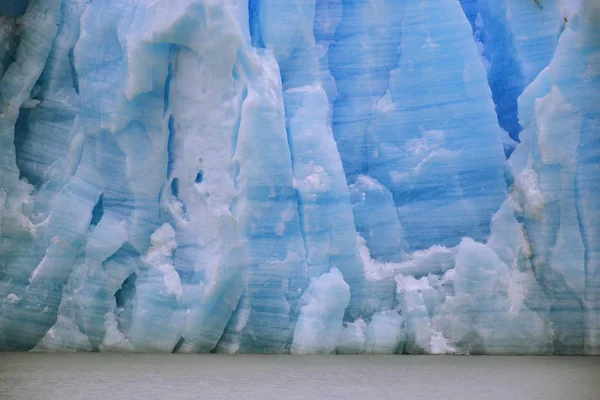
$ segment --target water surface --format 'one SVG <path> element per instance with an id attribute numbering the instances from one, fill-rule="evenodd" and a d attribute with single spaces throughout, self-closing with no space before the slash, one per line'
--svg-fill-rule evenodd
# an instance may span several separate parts
<path id="1" fill-rule="evenodd" d="M 0 353 L 0 399 L 12 400 L 61 399 L 70 400 L 121 399 L 336 399 L 480 400 L 600 400 L 600 357 L 450 356 L 312 356 L 308 357 L 274 356 L 164 355 L 83 353 L 73 354 Z"/>

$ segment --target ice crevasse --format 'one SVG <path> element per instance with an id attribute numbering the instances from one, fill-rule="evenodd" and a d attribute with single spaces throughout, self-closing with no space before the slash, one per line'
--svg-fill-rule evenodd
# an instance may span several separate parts
<path id="1" fill-rule="evenodd" d="M 0 2 L 0 350 L 351 354 L 599 354 L 600 348 L 600 4 L 592 0 L 112 0 L 33 0 Z"/>

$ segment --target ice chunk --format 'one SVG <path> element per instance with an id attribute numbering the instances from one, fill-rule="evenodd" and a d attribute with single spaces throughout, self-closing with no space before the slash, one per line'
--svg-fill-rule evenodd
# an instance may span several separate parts
<path id="1" fill-rule="evenodd" d="M 481 243 L 477 243 L 470 239 L 464 239 L 458 247 L 453 278 L 454 295 L 447 297 L 444 303 L 438 310 L 432 320 L 433 329 L 443 334 L 449 344 L 459 352 L 472 353 L 504 353 L 508 347 L 513 353 L 547 353 L 552 351 L 553 330 L 548 322 L 523 304 L 524 298 L 516 287 L 521 284 L 515 275 L 493 250 Z"/>
<path id="2" fill-rule="evenodd" d="M 403 229 L 396 213 L 395 203 L 389 190 L 374 179 L 364 175 L 360 175 L 353 184 L 349 186 L 355 224 L 357 231 L 365 240 L 371 255 L 376 259 L 384 261 L 401 261 L 403 248 L 405 248 Z"/>
<path id="3" fill-rule="evenodd" d="M 398 282 L 397 288 L 399 296 L 399 302 L 402 310 L 402 314 L 406 321 L 406 327 L 407 335 L 405 348 L 408 353 L 413 354 L 429 350 L 429 345 L 432 333 L 430 315 L 424 301 L 424 292 L 431 288 L 426 278 L 421 278 L 418 280 L 412 277 L 404 277 L 400 275 L 396 278 Z"/>
<path id="4" fill-rule="evenodd" d="M 121 352 L 134 350 L 134 347 L 119 329 L 116 317 L 113 313 L 107 313 L 106 317 L 105 326 L 106 333 L 102 342 L 99 347 L 100 351 L 107 352 Z"/>
<path id="5" fill-rule="evenodd" d="M 336 354 L 360 354 L 364 352 L 366 343 L 365 331 L 367 327 L 367 323 L 362 319 L 360 318 L 352 323 L 348 323 L 344 324 L 336 349 Z"/>
<path id="6" fill-rule="evenodd" d="M 375 313 L 365 330 L 366 341 L 365 348 L 365 352 L 369 354 L 394 354 L 402 351 L 406 335 L 404 327 L 404 319 L 395 310 L 390 310 Z"/>
<path id="7" fill-rule="evenodd" d="M 438 290 L 442 289 L 437 284 L 437 276 L 424 277 L 417 279 L 411 276 L 397 275 L 396 279 L 397 283 L 397 297 L 399 305 L 406 322 L 406 341 L 404 350 L 410 354 L 428 353 L 433 354 L 440 354 L 453 353 L 457 350 L 449 343 L 442 333 L 433 329 L 431 318 L 437 313 L 446 298 Z"/>
<path id="8" fill-rule="evenodd" d="M 67 351 L 91 351 L 92 347 L 87 337 L 83 334 L 72 320 L 61 316 L 53 326 L 48 330 L 44 336 L 36 345 L 32 350 L 35 352 L 54 352 L 58 351 L 62 352 Z"/>
<path id="9" fill-rule="evenodd" d="M 169 352 L 174 349 L 181 336 L 181 327 L 183 320 L 183 314 L 179 307 L 183 292 L 180 278 L 172 264 L 173 260 L 173 252 L 177 246 L 174 229 L 168 224 L 164 224 L 151 235 L 151 246 L 146 255 L 142 257 L 143 264 L 137 274 L 130 327 L 126 332 L 127 338 L 136 350 Z M 119 346 L 123 346 L 122 341 L 117 332 L 112 329 L 106 332 L 103 344 L 108 340 L 119 343 Z M 109 324 L 108 327 L 113 329 L 115 324 Z"/>
<path id="10" fill-rule="evenodd" d="M 343 278 L 342 274 L 336 268 L 312 281 L 310 286 L 302 297 L 301 302 L 307 304 L 302 307 L 294 332 L 294 338 L 290 350 L 292 354 L 315 354 L 319 353 L 326 354 L 332 353 L 336 349 L 342 330 L 342 321 L 344 313 L 350 299 L 349 287 Z"/>

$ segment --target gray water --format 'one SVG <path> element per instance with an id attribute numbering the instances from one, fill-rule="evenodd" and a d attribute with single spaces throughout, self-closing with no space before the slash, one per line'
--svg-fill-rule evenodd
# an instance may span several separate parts
<path id="1" fill-rule="evenodd" d="M 600 357 L 406 356 L 325 356 L 321 357 L 255 356 L 104 354 L 97 353 L 83 354 L 0 353 L 0 399 L 12 400 L 61 399 L 174 399 L 338 399 L 357 400 L 361 399 L 478 400 L 600 400 Z"/>

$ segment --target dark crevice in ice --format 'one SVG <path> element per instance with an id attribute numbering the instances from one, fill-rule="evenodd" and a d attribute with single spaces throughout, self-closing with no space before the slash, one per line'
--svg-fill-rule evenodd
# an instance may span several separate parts
<path id="1" fill-rule="evenodd" d="M 264 41 L 263 41 L 259 15 L 260 0 L 249 0 L 248 4 L 249 22 L 249 27 L 251 39 L 251 43 L 253 47 L 258 48 L 265 48 Z"/>
<path id="2" fill-rule="evenodd" d="M 102 193 L 99 198 L 92 211 L 92 218 L 90 224 L 91 226 L 95 226 L 99 223 L 103 216 L 104 212 L 104 194 Z"/>
<path id="3" fill-rule="evenodd" d="M 27 142 L 33 140 L 30 136 L 31 132 L 28 130 L 30 109 L 20 109 L 17 121 L 15 125 L 14 132 L 15 160 L 19 173 L 19 179 L 24 180 L 38 188 L 42 183 L 40 178 L 33 168 L 26 168 L 35 162 L 25 150 Z"/>
<path id="4" fill-rule="evenodd" d="M 0 53 L 0 79 L 2 77 L 8 68 L 16 59 L 16 53 L 21 39 L 18 24 L 8 36 L 3 38 L 2 47 L 6 50 L 2 53 Z M 3 98 L 0 92 L 0 106 L 4 104 Z"/>
<path id="5" fill-rule="evenodd" d="M 169 136 L 168 134 L 167 153 L 167 176 L 171 176 L 172 172 L 173 172 L 176 158 L 175 145 L 175 134 L 176 136 L 175 127 L 175 123 L 174 119 L 172 115 L 170 115 L 168 121 L 168 130 Z"/>
<path id="6" fill-rule="evenodd" d="M 214 349 L 216 353 L 229 353 L 230 346 L 235 339 L 237 335 L 242 335 L 242 332 L 238 332 L 236 328 L 242 312 L 249 307 L 249 300 L 247 294 L 247 288 L 240 296 L 232 313 L 216 345 Z M 245 348 L 238 348 L 238 351 L 244 352 Z"/>
<path id="7" fill-rule="evenodd" d="M 137 277 L 136 273 L 131 273 L 125 280 L 120 288 L 116 291 L 114 295 L 117 308 L 124 308 L 129 301 L 135 296 L 136 289 L 135 284 Z"/>
<path id="8" fill-rule="evenodd" d="M 169 56 L 167 77 L 165 81 L 163 96 L 163 111 L 166 115 L 169 109 L 169 101 L 171 81 L 172 81 L 174 70 L 174 62 L 175 56 L 178 51 L 178 47 L 174 45 L 170 44 L 169 47 Z"/>
<path id="9" fill-rule="evenodd" d="M 165 80 L 163 92 L 163 112 L 166 119 L 167 117 L 167 130 L 168 134 L 167 143 L 167 177 L 171 177 L 175 168 L 176 156 L 176 145 L 175 141 L 176 137 L 176 124 L 170 109 L 170 96 L 171 86 L 175 70 L 175 59 L 180 47 L 169 43 L 168 66 L 167 76 Z M 161 209 L 161 215 L 164 210 Z M 162 191 L 160 195 L 162 198 Z"/>
<path id="10" fill-rule="evenodd" d="M 75 66 L 74 54 L 74 50 L 72 47 L 69 51 L 68 55 L 70 67 L 71 76 L 72 82 L 75 92 L 79 95 L 79 80 L 78 73 Z"/>
<path id="11" fill-rule="evenodd" d="M 196 183 L 198 184 L 202 183 L 204 179 L 204 175 L 202 170 L 200 169 L 197 174 L 195 180 Z"/>
<path id="12" fill-rule="evenodd" d="M 480 5 L 477 0 L 460 0 L 462 8 L 472 28 L 474 41 L 483 48 L 480 55 L 483 63 L 489 65 L 486 69 L 489 87 L 491 91 L 498 123 L 509 135 L 514 141 L 519 142 L 519 135 L 522 129 L 518 121 L 518 98 L 523 90 L 523 77 L 512 39 L 512 35 L 506 21 L 499 17 L 499 11 L 490 9 L 490 5 L 484 3 Z M 513 149 L 505 146 L 505 154 L 508 159 Z M 486 17 L 481 17 L 483 12 Z"/>
<path id="13" fill-rule="evenodd" d="M 175 177 L 176 178 L 173 178 L 170 185 L 171 193 L 174 197 L 178 198 L 179 194 L 179 178 Z"/>
<path id="14" fill-rule="evenodd" d="M 170 185 L 170 189 L 171 195 L 174 200 L 180 204 L 182 217 L 187 219 L 187 208 L 184 203 L 180 198 L 179 196 L 180 192 L 180 180 L 178 177 L 174 177 L 171 181 Z"/>
<path id="15" fill-rule="evenodd" d="M 6 16 L 7 17 L 18 17 L 23 16 L 28 6 L 29 0 L 0 0 L 0 17 Z"/>
<path id="16" fill-rule="evenodd" d="M 181 336 L 175 345 L 172 351 L 172 353 L 177 353 L 181 347 L 184 341 L 184 338 L 182 337 Z"/>
<path id="17" fill-rule="evenodd" d="M 137 275 L 134 271 L 125 279 L 120 288 L 115 292 L 114 296 L 117 310 L 115 314 L 117 318 L 117 326 L 120 331 L 126 334 L 129 330 L 132 321 L 133 303 L 136 293 L 136 287 Z"/>

